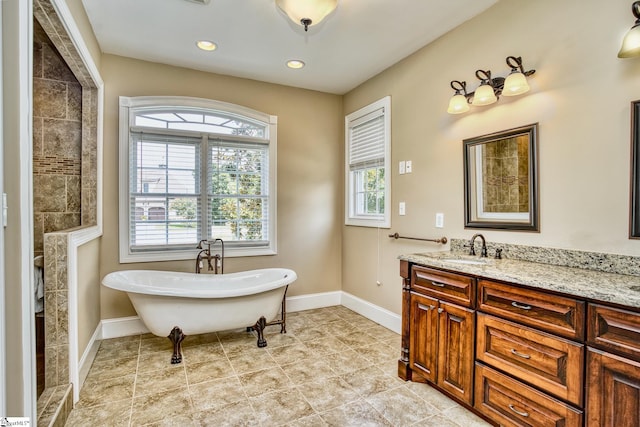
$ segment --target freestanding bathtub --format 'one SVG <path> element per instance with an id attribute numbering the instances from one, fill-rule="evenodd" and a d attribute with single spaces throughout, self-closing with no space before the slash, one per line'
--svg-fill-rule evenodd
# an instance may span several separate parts
<path id="1" fill-rule="evenodd" d="M 263 347 L 267 345 L 263 335 L 263 328 L 275 319 L 282 308 L 282 322 L 281 332 L 284 332 L 284 300 L 288 286 L 298 278 L 294 270 L 279 268 L 264 269 L 217 275 L 147 270 L 134 270 L 113 272 L 106 275 L 101 282 L 107 287 L 126 292 L 139 316 L 151 333 L 158 336 L 168 336 L 174 344 L 172 363 L 181 363 L 181 342 L 188 335 L 212 332 L 247 327 L 252 327 L 258 334 L 258 346 Z"/>

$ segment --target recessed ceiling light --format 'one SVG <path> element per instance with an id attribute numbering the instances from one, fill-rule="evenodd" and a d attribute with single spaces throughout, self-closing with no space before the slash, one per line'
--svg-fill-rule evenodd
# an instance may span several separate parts
<path id="1" fill-rule="evenodd" d="M 200 40 L 196 42 L 197 47 L 205 51 L 212 51 L 216 49 L 217 45 L 213 42 L 206 40 Z"/>
<path id="2" fill-rule="evenodd" d="M 305 63 L 303 61 L 299 60 L 290 60 L 286 62 L 287 67 L 288 67 L 292 69 L 300 69 L 304 67 L 305 65 Z"/>

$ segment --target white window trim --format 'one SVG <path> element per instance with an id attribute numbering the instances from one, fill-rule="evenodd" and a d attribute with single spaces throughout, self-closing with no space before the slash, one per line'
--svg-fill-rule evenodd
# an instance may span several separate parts
<path id="1" fill-rule="evenodd" d="M 379 100 L 356 111 L 351 113 L 345 117 L 345 225 L 382 228 L 391 228 L 391 97 L 387 96 Z M 353 194 L 354 190 L 354 184 L 351 178 L 349 160 L 350 134 L 350 127 L 352 123 L 382 108 L 383 110 L 385 136 L 385 157 L 384 161 L 385 175 L 385 191 L 384 218 L 374 218 L 368 219 L 361 216 L 357 216 L 352 215 L 354 200 Z"/>
<path id="2" fill-rule="evenodd" d="M 277 137 L 277 116 L 267 114 L 245 107 L 220 101 L 189 97 L 162 96 L 126 97 L 122 96 L 119 99 L 119 234 L 119 251 L 121 263 L 164 261 L 195 259 L 198 251 L 195 247 L 189 250 L 166 250 L 138 252 L 131 252 L 129 244 L 129 190 L 128 186 L 129 174 L 129 154 L 131 115 L 131 110 L 135 108 L 160 106 L 183 107 L 191 107 L 223 111 L 254 119 L 268 124 L 269 140 L 269 245 L 264 247 L 243 247 L 225 248 L 225 257 L 239 257 L 273 255 L 277 254 Z"/>

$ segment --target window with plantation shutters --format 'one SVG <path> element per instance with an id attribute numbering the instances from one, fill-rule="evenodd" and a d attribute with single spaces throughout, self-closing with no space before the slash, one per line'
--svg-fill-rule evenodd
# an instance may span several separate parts
<path id="1" fill-rule="evenodd" d="M 275 175 L 271 166 L 275 164 L 276 118 L 231 104 L 192 98 L 156 97 L 120 98 L 120 108 L 120 254 L 121 262 L 185 259 L 193 258 L 199 240 L 222 238 L 225 242 L 225 255 L 231 256 L 275 254 Z"/>
<path id="2" fill-rule="evenodd" d="M 346 116 L 345 123 L 346 137 L 346 187 L 345 191 L 346 199 L 345 224 L 352 225 L 378 227 L 390 227 L 390 97 L 386 97 Z"/>

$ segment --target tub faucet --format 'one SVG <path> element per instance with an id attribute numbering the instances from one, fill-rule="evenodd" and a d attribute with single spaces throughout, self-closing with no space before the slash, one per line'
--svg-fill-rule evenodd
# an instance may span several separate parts
<path id="1" fill-rule="evenodd" d="M 200 250 L 196 258 L 195 272 L 200 274 L 203 260 L 207 259 L 207 271 L 214 271 L 214 274 L 223 273 L 224 265 L 224 242 L 222 239 L 218 238 L 212 241 L 205 239 L 201 240 L 196 248 Z M 211 245 L 216 243 L 220 241 L 221 247 L 221 254 L 212 254 L 211 249 Z"/>
<path id="2" fill-rule="evenodd" d="M 487 252 L 486 241 L 483 235 L 479 233 L 478 233 L 474 235 L 473 236 L 470 241 L 470 250 L 469 255 L 473 255 L 474 256 L 476 255 L 474 246 L 476 237 L 480 237 L 482 244 L 481 253 L 480 257 L 487 257 Z"/>

